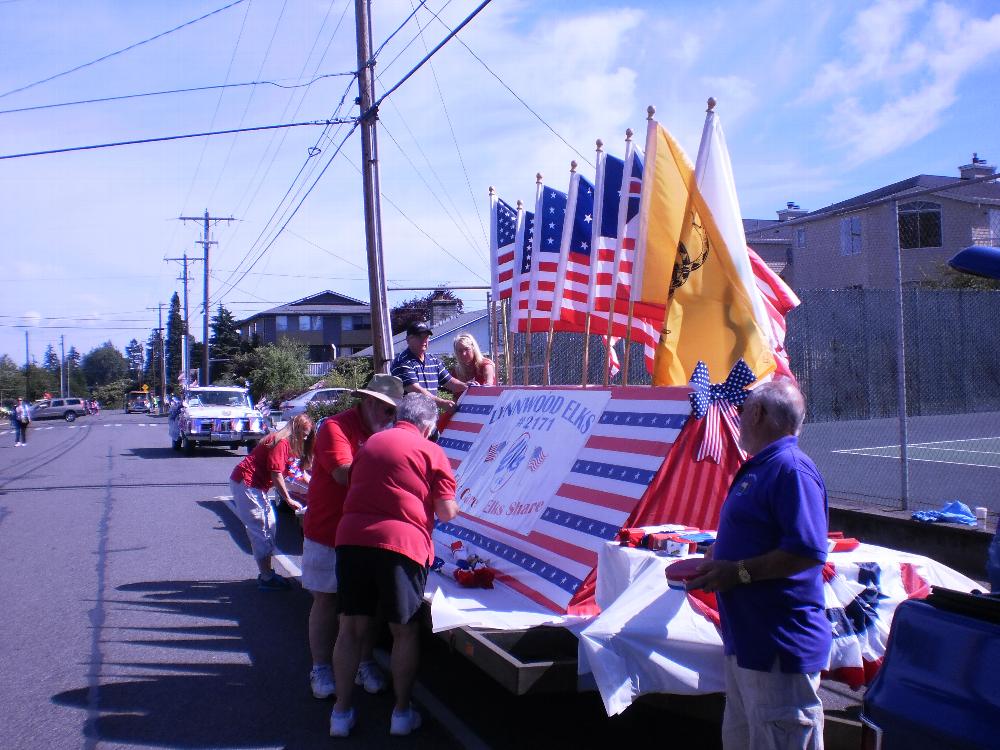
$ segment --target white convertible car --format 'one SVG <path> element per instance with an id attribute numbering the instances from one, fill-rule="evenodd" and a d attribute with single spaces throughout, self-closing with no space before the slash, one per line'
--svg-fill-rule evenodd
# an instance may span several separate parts
<path id="1" fill-rule="evenodd" d="M 183 402 L 171 409 L 168 422 L 170 438 L 174 449 L 190 453 L 198 445 L 217 445 L 236 449 L 245 445 L 248 453 L 266 433 L 265 421 L 260 411 L 254 408 L 247 389 L 236 387 L 210 386 L 189 388 L 184 394 Z"/>

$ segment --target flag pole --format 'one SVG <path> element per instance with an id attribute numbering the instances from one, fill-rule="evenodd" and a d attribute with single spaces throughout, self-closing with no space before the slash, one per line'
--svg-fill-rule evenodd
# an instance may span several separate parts
<path id="1" fill-rule="evenodd" d="M 508 304 L 508 300 L 500 300 L 501 321 L 504 333 L 503 337 L 505 368 L 506 366 L 506 381 L 508 385 L 513 385 L 513 380 L 511 366 L 511 356 L 510 341 L 508 327 L 508 318 L 507 314 Z"/>
<path id="2" fill-rule="evenodd" d="M 599 137 L 596 141 L 597 166 L 595 176 L 595 203 L 592 226 L 590 253 L 590 280 L 588 286 L 588 303 L 585 318 L 582 364 L 582 377 L 581 384 L 584 388 L 588 385 L 590 336 L 592 323 L 591 312 L 594 305 L 595 287 L 595 275 L 597 266 L 598 242 L 595 238 L 599 238 L 601 231 L 601 214 L 603 207 L 603 142 Z"/>
<path id="3" fill-rule="evenodd" d="M 527 306 L 527 312 L 524 365 L 524 385 L 530 385 L 530 369 L 532 350 L 532 322 L 533 312 L 531 302 L 531 281 L 529 281 L 529 298 Z M 535 213 L 537 218 L 539 210 L 539 200 L 542 193 L 542 187 L 543 175 L 539 171 L 536 175 L 536 186 Z M 532 239 L 532 255 L 537 251 L 533 237 Z"/>
<path id="4" fill-rule="evenodd" d="M 635 270 L 640 264 L 640 256 L 645 254 L 645 235 L 648 218 L 646 214 L 646 201 L 643 200 L 640 217 L 640 228 L 637 240 L 635 261 L 633 265 L 632 287 L 629 302 L 627 324 L 627 333 L 625 347 L 623 369 L 623 385 L 627 385 L 630 362 L 630 358 L 632 323 L 634 315 L 634 302 L 637 289 Z M 655 125 L 654 117 L 656 110 L 655 106 L 649 105 L 647 112 L 646 160 L 650 159 L 650 154 L 656 151 L 650 146 L 654 143 Z M 647 164 L 643 174 L 643 199 L 649 177 L 651 173 L 652 164 Z M 669 296 L 667 306 L 669 308 Z M 641 289 L 637 290 L 641 293 Z"/>
<path id="5" fill-rule="evenodd" d="M 543 377 L 545 386 L 550 384 L 550 365 L 555 333 L 554 326 L 557 317 L 561 317 L 562 291 L 565 276 L 569 242 L 571 236 L 575 206 L 575 192 L 577 188 L 577 179 L 576 170 L 579 164 L 573 159 L 570 164 L 570 184 L 561 244 L 559 265 L 552 302 L 549 323 L 549 334 L 546 349 L 546 353 Z"/>
<path id="6" fill-rule="evenodd" d="M 629 171 L 631 167 L 633 146 L 632 141 L 633 132 L 631 128 L 627 128 L 626 133 L 625 167 L 623 171 L 621 195 L 619 201 L 619 225 L 617 234 L 616 253 L 612 273 L 612 282 L 608 323 L 607 338 L 608 346 L 605 361 L 604 378 L 603 382 L 604 386 L 610 385 L 610 375 L 612 356 L 611 344 L 613 337 L 613 327 L 614 319 L 617 309 L 618 275 L 623 253 L 624 225 L 627 221 L 628 191 L 624 190 L 627 181 L 631 185 L 631 177 Z M 628 349 L 626 347 L 626 364 Z"/>

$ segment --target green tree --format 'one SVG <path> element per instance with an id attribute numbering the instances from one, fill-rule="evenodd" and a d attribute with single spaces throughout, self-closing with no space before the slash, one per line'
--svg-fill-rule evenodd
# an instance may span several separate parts
<path id="1" fill-rule="evenodd" d="M 181 314 L 181 305 L 179 295 L 175 292 L 171 298 L 166 328 L 167 372 L 168 384 L 175 384 L 181 371 L 181 365 L 183 342 L 186 332 L 183 318 Z"/>
<path id="2" fill-rule="evenodd" d="M 235 358 L 242 352 L 240 334 L 234 314 L 220 304 L 217 314 L 211 319 L 210 326 L 212 333 L 209 341 L 211 383 L 224 378 L 231 379 L 235 369 Z"/>
<path id="3" fill-rule="evenodd" d="M 947 290 L 952 289 L 985 290 L 1000 290 L 1000 279 L 996 279 L 978 276 L 955 270 L 943 261 L 938 265 L 936 274 L 927 276 L 920 284 L 922 288 Z"/>
<path id="4" fill-rule="evenodd" d="M 49 372 L 55 374 L 61 374 L 61 363 L 53 345 L 49 344 L 44 354 L 42 367 Z"/>
<path id="5" fill-rule="evenodd" d="M 155 394 L 159 394 L 162 379 L 161 372 L 161 362 L 162 358 L 161 351 L 160 331 L 157 329 L 152 329 L 146 343 L 145 356 L 145 369 L 143 375 L 143 383 L 150 385 L 150 391 Z"/>
<path id="6" fill-rule="evenodd" d="M 123 379 L 127 378 L 129 374 L 129 366 L 128 359 L 114 345 L 110 340 L 88 352 L 83 358 L 81 366 L 90 389 Z"/>
<path id="7" fill-rule="evenodd" d="M 311 383 L 307 374 L 308 364 L 308 351 L 306 346 L 285 338 L 276 345 L 269 344 L 244 353 L 237 353 L 234 358 L 237 369 L 247 372 L 251 385 L 251 393 L 255 402 L 265 395 L 273 399 L 289 394 L 301 392 Z"/>
<path id="8" fill-rule="evenodd" d="M 94 388 L 92 395 L 105 409 L 124 408 L 125 404 L 125 397 L 128 391 L 133 390 L 133 382 L 130 376 L 122 379 L 115 380 Z"/>
<path id="9" fill-rule="evenodd" d="M 66 354 L 66 362 L 65 362 L 67 385 L 67 394 L 75 396 L 81 396 L 87 393 L 87 384 L 85 376 L 81 368 L 82 356 L 74 346 L 71 346 L 69 350 Z M 56 381 L 55 392 L 58 392 L 58 381 Z"/>
<path id="10" fill-rule="evenodd" d="M 404 331 L 410 323 L 431 320 L 432 301 L 438 300 L 453 301 L 457 303 L 455 310 L 457 314 L 461 314 L 464 309 L 463 303 L 451 290 L 443 289 L 438 289 L 424 296 L 415 297 L 392 308 L 390 312 L 390 324 L 394 335 Z"/>
<path id="11" fill-rule="evenodd" d="M 8 404 L 19 395 L 24 396 L 25 386 L 23 369 L 18 366 L 7 354 L 0 355 L 0 403 Z"/>
<path id="12" fill-rule="evenodd" d="M 126 347 L 125 354 L 129 366 L 129 370 L 135 384 L 139 385 L 145 370 L 145 353 L 143 345 L 133 338 Z"/>

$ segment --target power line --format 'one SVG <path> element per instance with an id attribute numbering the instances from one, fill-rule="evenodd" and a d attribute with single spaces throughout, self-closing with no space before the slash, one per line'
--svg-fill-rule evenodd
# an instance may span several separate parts
<path id="1" fill-rule="evenodd" d="M 355 122 L 350 117 L 338 120 L 324 120 L 289 123 L 214 131 L 133 140 L 47 150 L 14 154 L 0 155 L 0 160 L 47 155 L 79 151 L 90 150 L 177 140 L 201 137 L 239 133 L 271 130 L 296 127 L 339 124 Z"/>
<path id="2" fill-rule="evenodd" d="M 592 167 L 595 167 L 588 157 L 580 152 L 561 135 L 537 112 L 524 100 L 462 40 L 458 37 L 458 42 L 521 104 L 555 136 L 582 159 L 586 163 Z M 451 29 L 440 17 L 438 13 L 429 10 L 438 22 L 446 29 Z"/>
<path id="3" fill-rule="evenodd" d="M 194 24 L 224 11 L 241 3 L 246 0 L 235 0 L 229 4 L 209 13 L 149 38 L 133 44 L 120 50 L 107 54 L 94 60 L 15 89 L 0 94 L 0 98 L 24 91 L 33 87 L 43 84 L 101 62 L 131 50 Z"/>
<path id="4" fill-rule="evenodd" d="M 391 87 L 378 99 L 371 105 L 370 110 L 376 111 L 381 103 L 394 92 L 413 75 L 435 54 L 442 48 L 479 14 L 492 0 L 483 0 L 478 7 L 474 10 L 453 30 L 414 66 L 395 84 Z M 362 112 L 361 119 L 369 116 L 370 112 Z"/>
<path id="5" fill-rule="evenodd" d="M 355 71 L 349 71 L 317 75 L 306 82 L 297 84 L 283 84 L 276 81 L 263 80 L 229 84 L 221 84 L 129 94 L 106 97 L 55 103 L 0 110 L 0 115 L 89 104 L 101 103 L 164 95 L 202 92 L 223 89 L 257 86 L 271 86 L 289 90 L 309 87 L 322 79 L 350 76 L 355 76 Z"/>

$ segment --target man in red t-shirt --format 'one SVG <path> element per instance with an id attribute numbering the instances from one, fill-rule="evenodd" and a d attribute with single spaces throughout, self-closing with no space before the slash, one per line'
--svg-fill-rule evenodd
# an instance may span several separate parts
<path id="1" fill-rule="evenodd" d="M 309 679 L 315 698 L 327 698 L 335 693 L 332 669 L 332 654 L 337 632 L 337 590 L 335 542 L 347 489 L 348 477 L 355 455 L 371 435 L 392 426 L 397 404 L 403 396 L 403 383 L 392 375 L 376 374 L 365 388 L 353 392 L 361 400 L 353 408 L 324 420 L 318 431 L 303 523 L 304 540 L 302 563 L 302 585 L 314 595 L 309 618 L 309 640 L 313 663 Z M 384 689 L 385 683 L 371 656 L 370 638 L 355 680 L 374 694 Z"/>
<path id="2" fill-rule="evenodd" d="M 355 722 L 351 682 L 360 662 L 363 639 L 378 608 L 386 615 L 393 638 L 391 665 L 396 702 L 389 733 L 404 736 L 420 725 L 420 716 L 410 705 L 410 695 L 417 670 L 419 654 L 419 632 L 416 617 L 422 603 L 429 565 L 433 556 L 431 537 L 435 515 L 444 522 L 458 515 L 454 479 L 448 459 L 440 447 L 426 439 L 436 426 L 437 408 L 431 397 L 411 392 L 400 401 L 395 428 L 373 435 L 356 455 L 336 541 L 341 626 L 334 650 L 334 671 L 338 683 L 337 700 L 331 715 L 331 736 L 348 736 Z"/>

